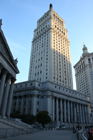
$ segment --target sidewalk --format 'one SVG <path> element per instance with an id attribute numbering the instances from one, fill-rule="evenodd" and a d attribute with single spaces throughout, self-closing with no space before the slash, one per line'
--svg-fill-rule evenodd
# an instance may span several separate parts
<path id="1" fill-rule="evenodd" d="M 77 140 L 77 133 L 74 133 L 73 136 L 72 140 Z"/>
<path id="2" fill-rule="evenodd" d="M 27 140 L 25 139 L 30 140 L 77 140 L 76 136 L 76 132 L 74 135 L 72 131 L 68 131 L 64 130 L 63 131 L 57 130 L 44 130 L 46 131 L 42 131 L 35 133 L 34 133 L 23 135 L 18 136 L 14 137 L 10 137 L 2 139 L 0 140 L 8 140 L 6 139 L 11 140 L 13 139 L 14 140 Z"/>

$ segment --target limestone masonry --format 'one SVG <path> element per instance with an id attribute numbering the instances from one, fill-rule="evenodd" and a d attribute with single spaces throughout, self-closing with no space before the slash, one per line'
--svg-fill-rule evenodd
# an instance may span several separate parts
<path id="1" fill-rule="evenodd" d="M 50 7 L 48 11 L 37 21 L 37 27 L 34 31 L 34 35 L 32 43 L 32 47 L 31 54 L 29 72 L 28 81 L 23 82 L 15 84 L 13 97 L 12 108 L 11 112 L 13 113 L 19 110 L 20 114 L 31 114 L 35 115 L 40 111 L 48 111 L 50 116 L 52 120 L 52 125 L 56 126 L 62 122 L 67 123 L 74 123 L 72 122 L 79 123 L 90 123 L 91 121 L 90 112 L 90 96 L 87 94 L 77 91 L 73 90 L 72 73 L 71 67 L 70 48 L 70 43 L 68 37 L 68 32 L 65 28 L 65 23 L 63 19 L 58 16 L 58 14 L 53 11 L 52 6 L 51 4 Z"/>

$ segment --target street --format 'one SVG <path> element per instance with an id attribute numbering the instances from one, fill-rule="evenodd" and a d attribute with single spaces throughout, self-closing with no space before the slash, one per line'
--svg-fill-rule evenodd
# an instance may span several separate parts
<path id="1" fill-rule="evenodd" d="M 0 139 L 3 140 L 13 140 L 11 139 L 16 140 L 78 140 L 76 138 L 76 134 L 73 134 L 72 131 L 62 130 L 48 130 L 46 131 L 42 131 L 29 134 L 27 134 L 19 136 L 4 138 Z"/>

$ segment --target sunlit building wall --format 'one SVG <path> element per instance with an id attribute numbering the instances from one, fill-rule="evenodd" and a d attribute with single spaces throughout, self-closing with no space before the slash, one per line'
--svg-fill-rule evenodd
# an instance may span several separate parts
<path id="1" fill-rule="evenodd" d="M 68 37 L 68 32 L 65 28 L 65 23 L 63 19 L 56 13 L 54 11 L 52 8 L 52 6 L 50 3 L 50 7 L 49 9 L 37 22 L 37 27 L 34 31 L 34 35 L 32 43 L 31 57 L 30 60 L 29 75 L 28 80 L 37 80 L 42 82 L 47 81 L 51 81 L 57 83 L 66 87 L 73 88 L 72 79 L 71 61 L 70 52 L 70 43 Z"/>
<path id="2" fill-rule="evenodd" d="M 85 94 L 86 94 L 90 95 L 88 94 L 93 93 L 93 53 L 88 53 L 88 50 L 86 46 L 84 44 L 83 48 L 83 52 L 82 56 L 79 61 L 78 61 L 74 67 L 75 69 L 76 84 L 76 86 L 77 90 Z"/>

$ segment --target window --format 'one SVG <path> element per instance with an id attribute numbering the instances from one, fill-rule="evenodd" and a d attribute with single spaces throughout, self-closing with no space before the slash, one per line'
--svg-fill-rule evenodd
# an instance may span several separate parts
<path id="1" fill-rule="evenodd" d="M 39 101 L 37 101 L 37 105 L 39 105 Z"/>
<path id="2" fill-rule="evenodd" d="M 37 85 L 40 86 L 40 84 Z"/>
<path id="3" fill-rule="evenodd" d="M 25 84 L 25 87 L 27 87 L 27 84 Z"/>

